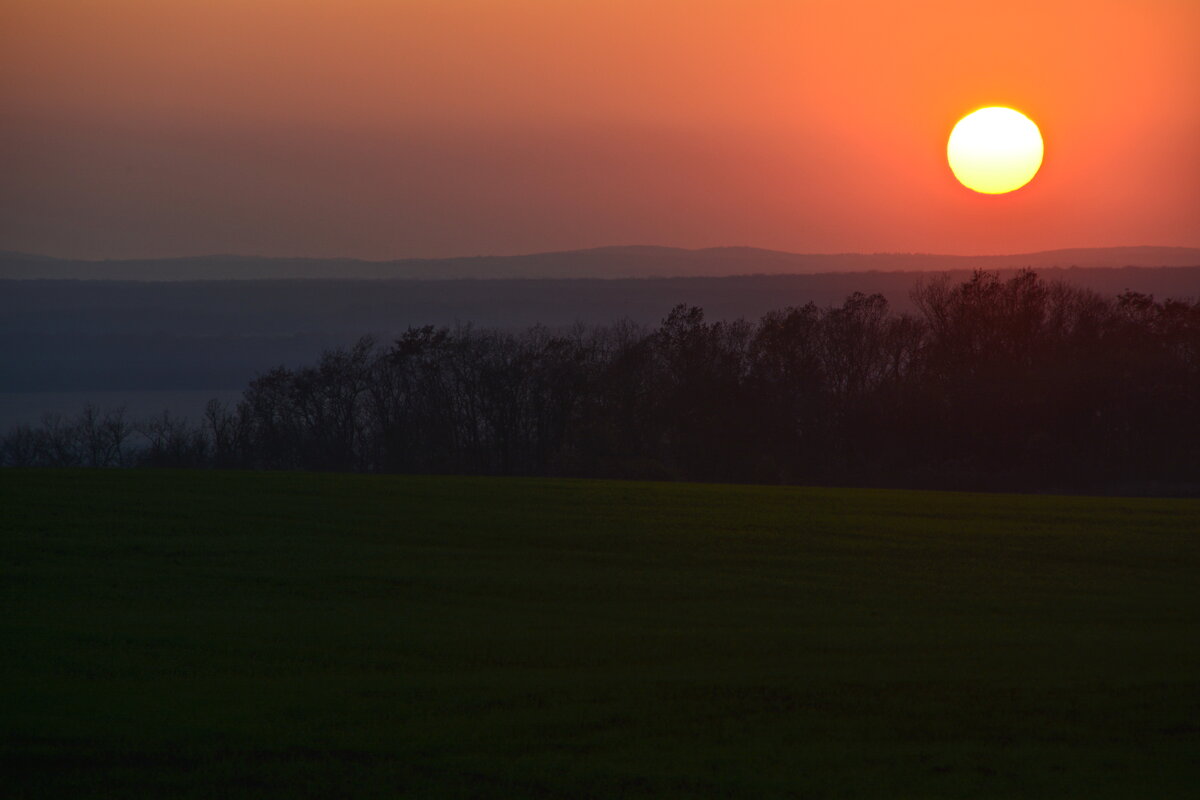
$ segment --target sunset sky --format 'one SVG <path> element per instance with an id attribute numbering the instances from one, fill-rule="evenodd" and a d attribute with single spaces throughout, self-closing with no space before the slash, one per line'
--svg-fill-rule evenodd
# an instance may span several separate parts
<path id="1" fill-rule="evenodd" d="M 762 0 L 0 0 L 0 249 L 93 258 L 227 253 L 384 258 L 516 253 L 621 244 L 746 245 L 804 252 L 911 251 L 975 254 L 1107 245 L 1200 245 L 1200 1 L 1024 0 L 992 3 Z M 946 136 L 962 115 L 987 105 L 1010 105 L 1037 121 L 1045 140 L 1045 165 L 1030 185 L 1012 194 L 984 197 L 959 186 L 946 164 Z"/>

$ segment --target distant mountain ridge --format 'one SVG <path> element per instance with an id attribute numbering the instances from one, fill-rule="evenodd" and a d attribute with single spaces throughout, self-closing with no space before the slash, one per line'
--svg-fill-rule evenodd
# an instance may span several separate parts
<path id="1" fill-rule="evenodd" d="M 1062 249 L 1020 254 L 971 256 L 910 253 L 881 253 L 801 254 L 747 247 L 722 247 L 692 250 L 657 246 L 614 246 L 580 250 L 509 256 L 489 256 L 373 261 L 344 258 L 292 258 L 220 255 L 154 259 L 98 260 L 65 259 L 0 251 L 0 279 L 106 280 L 149 281 L 327 279 L 380 280 L 668 278 L 871 272 L 1033 268 L 1158 267 L 1200 266 L 1200 248 L 1146 246 Z"/>

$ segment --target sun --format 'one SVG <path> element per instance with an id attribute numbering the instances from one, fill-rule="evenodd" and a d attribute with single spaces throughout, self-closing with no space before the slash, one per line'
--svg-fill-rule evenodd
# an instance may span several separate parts
<path id="1" fill-rule="evenodd" d="M 1025 185 L 1036 175 L 1043 161 L 1044 145 L 1038 126 L 1022 113 L 1007 107 L 986 107 L 975 111 L 962 118 L 951 131 L 947 147 L 949 165 L 955 176 L 963 185 L 979 193 L 1000 194 L 1013 191 Z"/>

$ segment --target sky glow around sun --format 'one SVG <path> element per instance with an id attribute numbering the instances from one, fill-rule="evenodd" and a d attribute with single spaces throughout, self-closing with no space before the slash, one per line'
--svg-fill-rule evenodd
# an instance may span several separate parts
<path id="1" fill-rule="evenodd" d="M 992 4 L 944 0 L 654 0 L 312 0 L 1 0 L 0 13 L 0 249 L 67 257 L 122 258 L 238 253 L 379 259 L 531 253 L 617 244 L 654 244 L 698 248 L 739 244 L 803 253 L 876 252 L 1006 253 L 1130 244 L 1198 246 L 1200 151 L 1200 2 L 1191 0 L 1009 0 Z M 982 106 L 1009 106 L 1029 114 L 1046 136 L 1048 163 L 1024 189 L 1000 196 L 964 190 L 947 169 L 947 136 L 963 115 Z"/>

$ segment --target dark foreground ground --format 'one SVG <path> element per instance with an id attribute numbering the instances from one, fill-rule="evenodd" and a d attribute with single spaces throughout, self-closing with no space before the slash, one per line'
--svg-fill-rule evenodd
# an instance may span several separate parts
<path id="1" fill-rule="evenodd" d="M 0 471 L 0 768 L 7 797 L 672 797 L 1194 797 L 1200 776 L 1200 502 L 596 482 L 217 473 Z"/>

